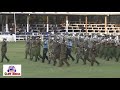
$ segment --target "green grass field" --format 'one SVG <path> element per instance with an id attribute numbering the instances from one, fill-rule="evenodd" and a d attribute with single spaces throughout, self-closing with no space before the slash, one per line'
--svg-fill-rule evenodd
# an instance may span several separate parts
<path id="1" fill-rule="evenodd" d="M 7 55 L 9 59 L 10 57 L 10 62 L 8 63 L 7 62 L 5 59 L 3 63 L 0 63 L 0 78 L 17 78 L 19 77 L 9 77 L 5 76 L 3 77 L 3 64 L 17 64 L 21 64 L 22 66 L 22 76 L 20 77 L 19 78 L 119 78 L 120 76 L 120 60 L 119 62 L 115 62 L 115 60 L 106 61 L 101 59 L 96 59 L 100 62 L 100 66 L 97 66 L 96 64 L 92 67 L 91 67 L 89 62 L 87 62 L 87 65 L 82 65 L 83 63 L 81 59 L 79 63 L 80 64 L 75 64 L 75 61 L 69 60 L 70 66 L 71 67 L 67 67 L 65 64 L 63 67 L 57 67 L 58 65 L 57 63 L 57 66 L 53 66 L 52 64 L 47 64 L 47 60 L 45 63 L 41 63 L 41 61 L 35 62 L 31 61 L 28 59 L 24 59 L 24 51 L 25 47 L 24 42 L 18 42 L 16 43 L 12 42 L 10 43 L 9 41 L 8 46 L 8 51 Z"/>

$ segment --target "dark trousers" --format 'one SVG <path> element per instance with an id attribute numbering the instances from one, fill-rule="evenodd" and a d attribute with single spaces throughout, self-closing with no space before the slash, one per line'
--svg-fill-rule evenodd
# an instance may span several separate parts
<path id="1" fill-rule="evenodd" d="M 43 51 L 43 61 L 42 61 L 43 63 L 46 58 L 48 61 L 47 51 L 48 53 L 48 48 L 44 48 Z"/>
<path id="2" fill-rule="evenodd" d="M 9 60 L 6 55 L 6 53 L 2 53 L 1 57 L 2 55 L 2 59 L 1 62 L 3 62 L 4 57 L 9 63 Z"/>
<path id="3" fill-rule="evenodd" d="M 71 52 L 71 48 L 67 48 L 67 60 L 69 55 L 70 57 L 73 61 L 76 60 L 72 57 Z"/>

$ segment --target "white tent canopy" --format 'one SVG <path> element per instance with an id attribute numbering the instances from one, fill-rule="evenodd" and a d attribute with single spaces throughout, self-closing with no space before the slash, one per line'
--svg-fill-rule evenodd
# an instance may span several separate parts
<path id="1" fill-rule="evenodd" d="M 120 12 L 0 12 L 0 14 L 33 14 L 46 15 L 108 15 L 106 16 L 113 15 L 120 15 Z"/>

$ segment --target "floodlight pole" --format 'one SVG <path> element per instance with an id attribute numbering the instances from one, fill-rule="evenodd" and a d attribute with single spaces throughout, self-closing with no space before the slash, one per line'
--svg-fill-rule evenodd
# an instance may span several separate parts
<path id="1" fill-rule="evenodd" d="M 107 34 L 107 16 L 105 16 L 105 34 Z"/>
<path id="2" fill-rule="evenodd" d="M 85 25 L 86 23 L 85 27 L 86 29 L 86 33 L 88 33 L 87 26 L 87 21 L 88 23 L 87 19 L 87 16 L 85 16 Z"/>
<path id="3" fill-rule="evenodd" d="M 14 27 L 15 31 L 13 35 L 14 40 L 16 43 L 16 17 L 14 12 Z"/>
<path id="4" fill-rule="evenodd" d="M 49 17 L 47 15 L 47 33 L 49 30 Z"/>
<path id="5" fill-rule="evenodd" d="M 6 32 L 8 32 L 8 15 L 6 15 Z"/>
<path id="6" fill-rule="evenodd" d="M 14 12 L 14 20 L 15 32 L 15 36 L 16 34 L 16 17 Z"/>
<path id="7" fill-rule="evenodd" d="M 3 32 L 4 28 L 3 19 L 3 15 L 1 15 L 2 21 L 1 20 L 2 24 L 2 28 L 1 28 Z"/>
<path id="8" fill-rule="evenodd" d="M 66 16 L 66 32 L 68 32 L 68 16 Z"/>
<path id="9" fill-rule="evenodd" d="M 28 17 L 27 15 L 27 32 L 29 32 L 29 23 L 30 13 Z"/>

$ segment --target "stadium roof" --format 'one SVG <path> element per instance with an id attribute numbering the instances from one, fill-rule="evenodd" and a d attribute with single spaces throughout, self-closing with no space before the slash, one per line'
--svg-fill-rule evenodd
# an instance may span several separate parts
<path id="1" fill-rule="evenodd" d="M 108 15 L 106 16 L 113 15 L 120 15 L 120 12 L 0 12 L 0 14 L 32 14 L 45 15 Z"/>

